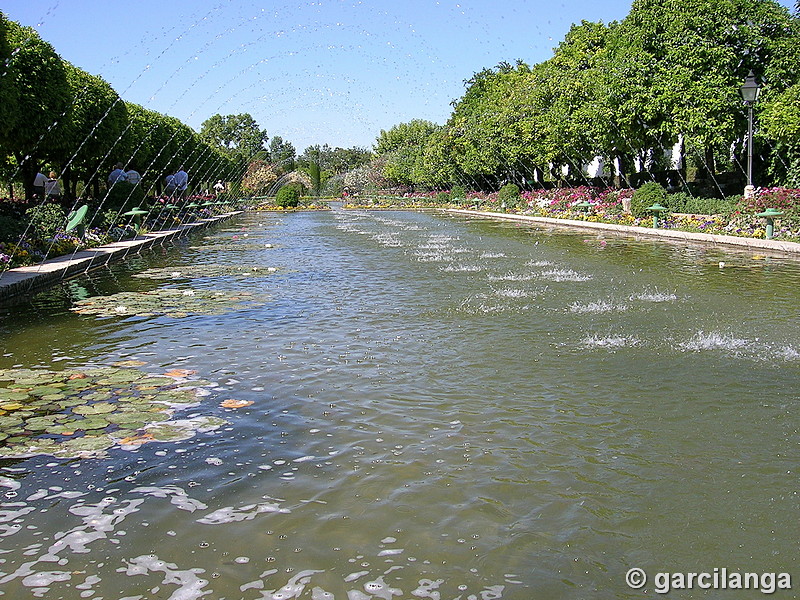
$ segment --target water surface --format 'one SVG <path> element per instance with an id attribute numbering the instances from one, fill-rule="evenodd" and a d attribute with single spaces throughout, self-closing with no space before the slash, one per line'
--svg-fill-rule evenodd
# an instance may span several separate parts
<path id="1" fill-rule="evenodd" d="M 3 309 L 1 368 L 82 369 L 130 361 L 148 375 L 182 369 L 207 382 L 207 396 L 175 418 L 212 415 L 228 423 L 185 440 L 110 449 L 98 457 L 64 459 L 39 455 L 0 461 L 0 591 L 7 597 L 165 599 L 203 598 L 430 599 L 639 598 L 644 592 L 628 589 L 623 576 L 633 566 L 652 572 L 729 570 L 787 572 L 798 578 L 798 389 L 800 385 L 800 267 L 789 260 L 433 214 L 335 211 L 291 214 L 251 213 L 173 247 L 158 249 Z M 264 303 L 221 315 L 95 317 L 69 311 L 82 297 L 164 288 L 249 292 Z M 133 277 L 146 269 L 240 264 L 276 267 L 270 276 L 190 276 L 158 281 Z M 697 589 L 681 597 L 706 597 Z"/>

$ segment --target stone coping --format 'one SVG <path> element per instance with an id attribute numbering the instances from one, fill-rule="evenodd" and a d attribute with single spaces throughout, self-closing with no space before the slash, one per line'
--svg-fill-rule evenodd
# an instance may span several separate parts
<path id="1" fill-rule="evenodd" d="M 183 225 L 173 228 L 144 234 L 131 239 L 121 241 L 98 247 L 82 250 L 72 254 L 50 259 L 38 264 L 11 269 L 0 273 L 0 302 L 14 296 L 41 290 L 62 280 L 77 276 L 153 246 L 163 244 L 175 238 L 183 237 L 196 230 L 202 229 L 240 214 L 243 211 L 234 211 Z"/>
<path id="2" fill-rule="evenodd" d="M 564 227 L 607 232 L 636 237 L 646 237 L 671 241 L 682 241 L 707 245 L 737 247 L 742 249 L 782 254 L 800 258 L 800 243 L 780 240 L 772 240 L 674 230 L 652 228 L 605 223 L 531 216 L 515 214 L 461 209 L 445 209 L 445 212 L 476 217 L 526 222 Z"/>

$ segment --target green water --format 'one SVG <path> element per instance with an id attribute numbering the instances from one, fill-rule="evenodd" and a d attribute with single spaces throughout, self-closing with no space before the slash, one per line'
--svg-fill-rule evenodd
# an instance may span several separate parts
<path id="1" fill-rule="evenodd" d="M 649 596 L 658 572 L 787 572 L 798 587 L 798 389 L 800 385 L 800 265 L 790 260 L 432 214 L 334 212 L 245 215 L 178 246 L 160 249 L 3 308 L 0 368 L 89 369 L 132 360 L 145 375 L 185 369 L 206 382 L 206 395 L 173 417 L 218 416 L 228 423 L 185 440 L 112 448 L 87 459 L 38 455 L 0 460 L 0 590 L 7 598 L 182 599 L 430 599 L 641 598 L 624 580 L 629 568 L 640 567 L 650 575 Z M 161 288 L 247 292 L 264 303 L 222 314 L 188 316 L 82 315 L 69 310 L 82 297 Z M 162 281 L 133 277 L 146 269 L 240 264 L 277 267 L 270 276 L 191 276 Z M 670 597 L 760 597 L 758 590 L 695 590 L 674 591 Z M 775 596 L 797 597 L 793 589 Z"/>

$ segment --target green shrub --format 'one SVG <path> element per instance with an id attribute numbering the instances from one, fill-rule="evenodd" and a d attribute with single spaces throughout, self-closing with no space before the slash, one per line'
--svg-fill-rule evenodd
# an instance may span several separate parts
<path id="1" fill-rule="evenodd" d="M 649 182 L 635 190 L 631 199 L 631 212 L 634 217 L 646 217 L 652 215 L 646 208 L 652 205 L 658 203 L 665 206 L 667 194 L 666 190 L 658 182 Z"/>
<path id="2" fill-rule="evenodd" d="M 106 231 L 116 226 L 119 221 L 120 223 L 123 219 L 120 212 L 116 209 L 111 209 L 103 212 L 100 218 L 99 226 L 102 230 Z"/>
<path id="3" fill-rule="evenodd" d="M 692 199 L 692 197 L 684 192 L 676 192 L 678 193 L 667 194 L 665 200 L 662 204 L 668 208 L 672 212 L 682 213 L 686 212 L 686 205 L 688 201 Z"/>
<path id="4" fill-rule="evenodd" d="M 451 200 L 451 193 L 449 192 L 439 192 L 436 196 L 436 201 L 441 204 L 448 204 Z"/>
<path id="5" fill-rule="evenodd" d="M 54 237 L 57 232 L 65 227 L 66 223 L 66 215 L 63 209 L 57 204 L 48 203 L 31 208 L 26 211 L 26 215 L 29 217 L 31 229 L 33 236 L 42 239 Z"/>
<path id="6" fill-rule="evenodd" d="M 466 199 L 466 189 L 460 185 L 456 185 L 451 188 L 450 195 L 450 199 L 455 202 L 462 201 Z"/>
<path id="7" fill-rule="evenodd" d="M 728 216 L 737 208 L 737 203 L 735 199 L 703 198 L 696 197 L 687 199 L 684 212 L 695 214 L 714 215 L 716 214 Z"/>
<path id="8" fill-rule="evenodd" d="M 4 215 L 0 215 L 0 241 L 18 241 L 24 233 L 26 225 L 23 221 L 12 216 Z"/>
<path id="9" fill-rule="evenodd" d="M 519 202 L 520 196 L 520 190 L 518 186 L 512 183 L 510 183 L 503 186 L 498 193 L 498 200 L 508 208 L 515 208 Z"/>
<path id="10" fill-rule="evenodd" d="M 114 185 L 110 188 L 103 204 L 104 208 L 111 209 L 123 209 L 122 213 L 135 207 L 142 207 L 145 201 L 145 192 L 141 185 L 133 185 L 127 182 L 121 182 Z"/>
<path id="11" fill-rule="evenodd" d="M 275 203 L 278 207 L 285 208 L 294 208 L 298 206 L 300 202 L 300 191 L 296 186 L 289 184 L 280 188 L 276 195 Z"/>

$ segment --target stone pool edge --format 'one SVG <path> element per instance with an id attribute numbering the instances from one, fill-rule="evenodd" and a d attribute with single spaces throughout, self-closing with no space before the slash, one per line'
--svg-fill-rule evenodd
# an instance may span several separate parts
<path id="1" fill-rule="evenodd" d="M 637 237 L 647 237 L 672 241 L 683 241 L 718 246 L 732 246 L 752 250 L 778 252 L 800 258 L 800 243 L 778 240 L 771 240 L 712 234 L 621 225 L 615 224 L 531 216 L 508 213 L 501 213 L 460 209 L 444 209 L 444 212 L 483 218 L 528 222 L 570 228 L 587 229 Z"/>
<path id="2" fill-rule="evenodd" d="M 82 250 L 72 254 L 50 259 L 38 264 L 11 269 L 0 273 L 0 302 L 15 296 L 41 290 L 62 280 L 77 276 L 157 245 L 182 237 L 242 213 L 242 210 L 228 213 L 190 223 L 183 224 L 175 228 L 148 233 L 128 240 L 124 240 L 103 246 Z"/>

